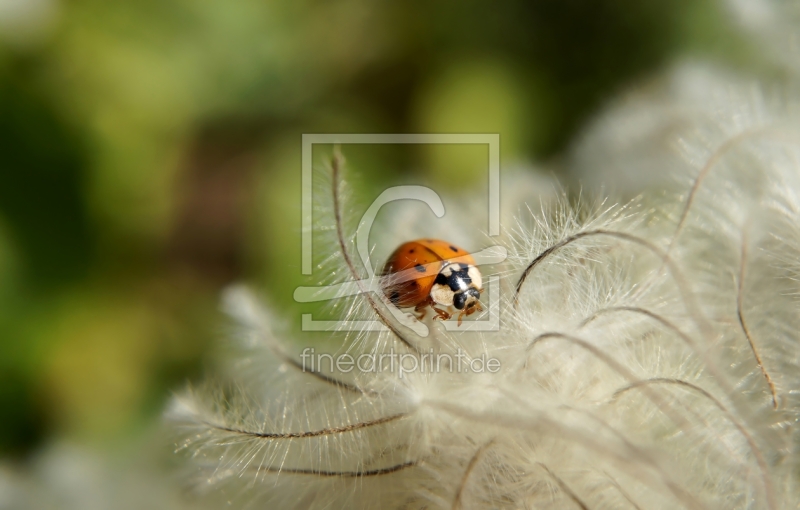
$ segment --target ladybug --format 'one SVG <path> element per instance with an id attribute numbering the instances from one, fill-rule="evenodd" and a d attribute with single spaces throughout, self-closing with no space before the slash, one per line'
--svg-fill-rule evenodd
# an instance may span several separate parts
<path id="1" fill-rule="evenodd" d="M 457 324 L 461 325 L 462 318 L 482 309 L 479 301 L 482 290 L 482 278 L 474 260 L 468 252 L 443 240 L 433 239 L 419 239 L 403 243 L 397 248 L 388 259 L 381 272 L 383 292 L 394 305 L 400 308 L 414 307 L 420 319 L 425 316 L 425 307 L 430 306 L 437 314 L 434 319 L 446 320 L 452 315 L 440 307 L 452 307 L 460 311 Z"/>

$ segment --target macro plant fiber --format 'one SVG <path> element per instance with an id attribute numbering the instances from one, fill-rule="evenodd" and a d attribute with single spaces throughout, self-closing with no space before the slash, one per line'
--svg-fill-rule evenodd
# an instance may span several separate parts
<path id="1" fill-rule="evenodd" d="M 619 205 L 610 198 L 570 200 L 519 177 L 514 195 L 527 183 L 530 194 L 515 221 L 501 236 L 510 257 L 492 270 L 501 276 L 500 331 L 471 331 L 469 318 L 458 332 L 449 333 L 435 322 L 427 339 L 397 325 L 378 296 L 338 299 L 333 309 L 343 318 L 382 321 L 385 331 L 337 332 L 342 351 L 352 354 L 398 352 L 420 357 L 430 351 L 498 359 L 498 373 L 451 372 L 345 373 L 301 371 L 299 341 L 248 290 L 238 286 L 225 293 L 224 307 L 238 325 L 231 337 L 237 350 L 215 381 L 190 388 L 175 397 L 168 412 L 197 491 L 235 508 L 327 509 L 419 509 L 568 508 L 695 509 L 796 508 L 800 497 L 800 204 L 800 126 L 790 101 L 738 83 L 709 93 L 717 102 L 684 117 L 674 139 L 684 158 L 661 162 L 658 172 L 671 171 L 669 192 L 641 194 Z M 323 206 L 332 255 L 324 263 L 338 282 L 365 276 L 354 254 L 341 157 L 334 156 L 327 194 L 331 203 Z M 386 249 L 418 235 L 426 218 L 412 210 L 383 225 Z M 459 238 L 452 241 L 469 249 L 488 240 Z M 616 153 L 626 173 L 633 166 L 622 151 Z M 613 152 L 602 154 L 603 167 L 613 168 Z M 583 148 L 581 165 L 592 160 Z M 450 222 L 460 215 L 448 210 Z"/>

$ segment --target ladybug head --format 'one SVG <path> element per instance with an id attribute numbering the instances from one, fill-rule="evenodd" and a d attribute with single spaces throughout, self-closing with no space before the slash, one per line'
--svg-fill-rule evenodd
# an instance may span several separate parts
<path id="1" fill-rule="evenodd" d="M 480 295 L 480 291 L 475 288 L 470 288 L 464 291 L 456 293 L 454 296 L 453 304 L 456 309 L 461 310 L 470 310 L 479 303 Z"/>

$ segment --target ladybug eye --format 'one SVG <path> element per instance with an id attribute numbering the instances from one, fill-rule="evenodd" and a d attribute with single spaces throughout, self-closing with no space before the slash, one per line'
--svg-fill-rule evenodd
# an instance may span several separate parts
<path id="1" fill-rule="evenodd" d="M 480 293 L 477 289 L 471 288 L 463 292 L 459 292 L 454 295 L 453 301 L 453 305 L 456 309 L 461 310 L 465 308 L 469 310 L 470 309 L 477 305 L 478 301 L 480 298 Z"/>
<path id="2" fill-rule="evenodd" d="M 456 309 L 460 310 L 464 309 L 466 303 L 467 297 L 467 293 L 463 292 L 459 292 L 454 295 L 453 300 L 453 305 Z"/>

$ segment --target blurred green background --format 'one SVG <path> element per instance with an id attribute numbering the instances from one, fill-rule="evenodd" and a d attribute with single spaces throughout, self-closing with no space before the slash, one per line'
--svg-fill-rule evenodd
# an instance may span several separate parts
<path id="1" fill-rule="evenodd" d="M 302 133 L 501 133 L 502 162 L 556 162 L 578 129 L 611 97 L 679 57 L 696 56 L 747 68 L 761 65 L 719 4 L 709 0 L 647 2 L 639 0 L 511 0 L 503 2 L 430 2 L 210 0 L 146 0 L 115 2 L 95 0 L 0 0 L 0 414 L 0 458 L 22 459 L 54 437 L 110 449 L 143 430 L 160 415 L 171 390 L 200 374 L 204 357 L 221 327 L 216 304 L 221 287 L 244 279 L 268 294 L 278 307 L 292 307 L 292 289 L 303 282 L 300 272 L 300 146 Z M 351 164 L 370 189 L 408 178 L 469 187 L 482 178 L 483 159 L 462 148 L 394 146 L 352 151 Z"/>

